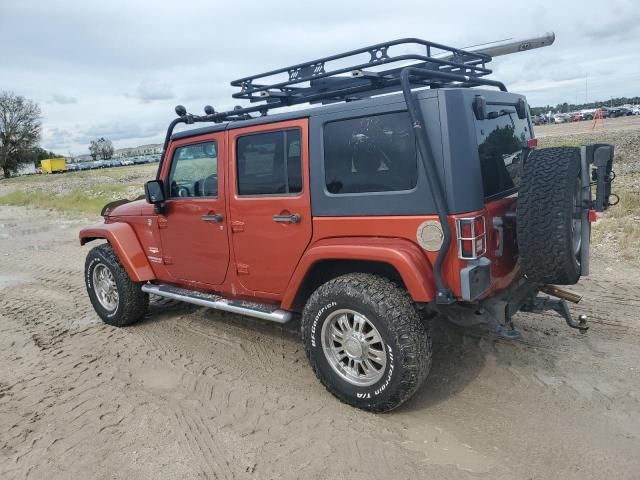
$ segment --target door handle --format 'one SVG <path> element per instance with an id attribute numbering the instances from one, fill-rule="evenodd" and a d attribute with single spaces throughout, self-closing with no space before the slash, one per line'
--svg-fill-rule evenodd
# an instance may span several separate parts
<path id="1" fill-rule="evenodd" d="M 207 215 L 202 215 L 201 219 L 206 222 L 222 222 L 223 220 L 223 215 L 219 214 L 205 214 Z"/>
<path id="2" fill-rule="evenodd" d="M 296 214 L 284 215 L 273 215 L 273 221 L 279 223 L 299 223 L 301 219 L 301 217 L 299 214 L 295 213 Z"/>

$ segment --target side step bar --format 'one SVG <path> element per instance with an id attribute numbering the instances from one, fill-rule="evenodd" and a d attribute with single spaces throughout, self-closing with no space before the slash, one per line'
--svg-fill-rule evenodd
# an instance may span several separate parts
<path id="1" fill-rule="evenodd" d="M 142 291 L 150 294 L 224 311 L 248 316 L 278 323 L 286 323 L 292 318 L 292 313 L 277 308 L 272 305 L 238 300 L 230 300 L 220 296 L 181 288 L 168 285 L 157 285 L 149 283 L 142 286 Z"/>

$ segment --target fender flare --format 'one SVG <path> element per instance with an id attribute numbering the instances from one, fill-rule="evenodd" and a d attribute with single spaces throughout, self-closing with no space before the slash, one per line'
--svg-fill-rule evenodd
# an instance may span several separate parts
<path id="1" fill-rule="evenodd" d="M 427 258 L 419 247 L 408 240 L 399 238 L 380 238 L 342 237 L 321 240 L 311 245 L 306 251 L 293 274 L 281 303 L 281 307 L 285 309 L 293 308 L 297 293 L 304 282 L 308 273 L 315 264 L 325 260 L 349 260 L 370 261 L 384 263 L 393 267 L 401 277 L 412 299 L 417 302 L 432 302 L 435 298 L 435 287 L 432 268 Z"/>
<path id="2" fill-rule="evenodd" d="M 80 230 L 79 236 L 80 244 L 83 245 L 97 239 L 106 239 L 112 247 L 127 273 L 132 281 L 137 282 L 143 282 L 157 278 L 156 277 L 147 259 L 144 251 L 133 229 L 129 224 L 123 223 L 111 223 L 107 224 L 100 224 Z"/>

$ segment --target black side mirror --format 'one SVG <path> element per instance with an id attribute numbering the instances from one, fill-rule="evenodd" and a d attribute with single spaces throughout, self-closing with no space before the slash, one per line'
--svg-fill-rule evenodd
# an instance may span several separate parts
<path id="1" fill-rule="evenodd" d="M 165 198 L 164 185 L 162 180 L 152 180 L 147 182 L 146 182 L 144 187 L 145 191 L 145 197 L 147 202 L 156 205 L 164 204 Z"/>

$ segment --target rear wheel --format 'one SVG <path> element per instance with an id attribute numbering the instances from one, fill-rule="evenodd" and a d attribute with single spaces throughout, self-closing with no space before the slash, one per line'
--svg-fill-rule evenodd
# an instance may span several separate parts
<path id="1" fill-rule="evenodd" d="M 148 307 L 148 295 L 141 290 L 141 283 L 132 282 L 109 243 L 95 247 L 89 251 L 85 264 L 85 283 L 92 304 L 96 312 L 104 322 L 110 325 L 121 327 L 135 323 L 143 317 Z"/>
<path id="2" fill-rule="evenodd" d="M 307 356 L 316 375 L 326 388 L 341 401 L 362 409 L 379 412 L 391 410 L 400 405 L 413 395 L 424 381 L 429 371 L 431 363 L 431 341 L 411 299 L 406 292 L 385 278 L 369 274 L 356 273 L 336 278 L 319 287 L 307 302 L 303 313 L 302 330 Z"/>
<path id="3" fill-rule="evenodd" d="M 582 211 L 580 169 L 580 152 L 578 148 L 558 147 L 531 151 L 523 167 L 521 184 L 518 195 L 517 212 L 517 237 L 523 271 L 528 278 L 535 282 L 567 285 L 576 284 L 581 274 L 580 259 L 582 236 Z"/>

